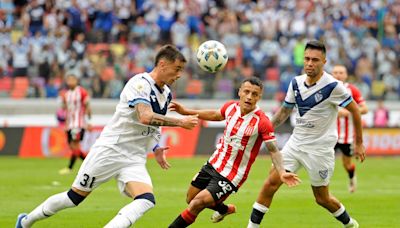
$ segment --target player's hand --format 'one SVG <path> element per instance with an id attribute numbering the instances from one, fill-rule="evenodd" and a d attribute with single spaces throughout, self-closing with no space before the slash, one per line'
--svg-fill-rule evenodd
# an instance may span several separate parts
<path id="1" fill-rule="evenodd" d="M 198 119 L 198 115 L 190 115 L 182 117 L 180 126 L 183 128 L 190 130 L 197 126 L 199 121 Z"/>
<path id="2" fill-rule="evenodd" d="M 166 170 L 171 167 L 171 166 L 166 159 L 166 154 L 169 147 L 159 147 L 154 150 L 155 158 L 157 162 L 160 166 L 161 168 Z"/>
<path id="3" fill-rule="evenodd" d="M 170 101 L 172 102 L 170 103 L 168 108 L 170 111 L 174 111 L 182 115 L 185 115 L 186 114 L 186 110 L 185 109 L 180 103 L 174 101 Z"/>
<path id="4" fill-rule="evenodd" d="M 351 114 L 348 110 L 344 108 L 340 108 L 338 112 L 338 117 L 349 117 Z"/>
<path id="5" fill-rule="evenodd" d="M 360 144 L 354 143 L 354 152 L 356 159 L 359 159 L 361 163 L 362 162 L 365 160 L 365 148 L 363 144 L 362 143 Z"/>
<path id="6" fill-rule="evenodd" d="M 300 184 L 301 182 L 300 178 L 297 175 L 297 174 L 287 172 L 283 172 L 280 177 L 281 181 L 290 187 L 294 187 Z"/>

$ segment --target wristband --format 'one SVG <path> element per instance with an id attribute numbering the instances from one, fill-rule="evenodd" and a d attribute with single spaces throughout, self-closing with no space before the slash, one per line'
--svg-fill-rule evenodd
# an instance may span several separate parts
<path id="1" fill-rule="evenodd" d="M 159 144 L 157 144 L 153 147 L 153 151 L 154 153 L 156 149 L 160 147 Z"/>

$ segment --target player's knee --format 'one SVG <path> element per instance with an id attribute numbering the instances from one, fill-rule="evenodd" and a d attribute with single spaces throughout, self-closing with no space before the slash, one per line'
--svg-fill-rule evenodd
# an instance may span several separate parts
<path id="1" fill-rule="evenodd" d="M 189 204 L 189 209 L 195 210 L 196 211 L 201 210 L 207 207 L 208 206 L 206 201 L 204 199 L 200 198 L 195 198 L 191 200 Z"/>
<path id="2" fill-rule="evenodd" d="M 186 197 L 186 203 L 189 204 L 191 202 L 192 198 L 192 196 L 191 198 L 188 194 Z"/>
<path id="3" fill-rule="evenodd" d="M 134 200 L 141 199 L 147 200 L 148 201 L 152 203 L 154 208 L 155 204 L 156 204 L 155 199 L 155 198 L 153 193 L 148 193 L 150 192 L 139 195 L 134 198 Z"/>
<path id="4" fill-rule="evenodd" d="M 87 197 L 81 195 L 77 193 L 71 189 L 67 192 L 67 194 L 68 196 L 71 201 L 77 206 Z"/>
<path id="5" fill-rule="evenodd" d="M 264 184 L 264 189 L 268 189 L 276 191 L 280 186 L 282 183 L 280 179 L 278 178 L 272 177 L 270 176 L 266 182 Z"/>
<path id="6" fill-rule="evenodd" d="M 315 199 L 316 203 L 322 206 L 324 206 L 328 204 L 329 202 L 329 198 L 327 197 L 316 196 Z"/>

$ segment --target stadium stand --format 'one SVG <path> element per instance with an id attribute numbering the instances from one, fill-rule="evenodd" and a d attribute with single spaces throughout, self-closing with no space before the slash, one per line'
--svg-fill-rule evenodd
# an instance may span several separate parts
<path id="1" fill-rule="evenodd" d="M 186 86 L 176 86 L 172 88 L 176 98 L 234 98 L 238 83 L 242 78 L 252 75 L 260 77 L 270 91 L 265 92 L 264 98 L 274 98 L 286 90 L 287 83 L 294 76 L 301 73 L 304 44 L 307 39 L 318 39 L 324 41 L 329 49 L 326 69 L 330 70 L 333 65 L 338 63 L 345 64 L 349 71 L 351 80 L 362 92 L 367 99 L 399 100 L 400 96 L 400 16 L 400 2 L 393 0 L 381 1 L 377 0 L 365 1 L 335 0 L 330 1 L 280 0 L 265 1 L 239 0 L 212 0 L 204 1 L 170 0 L 157 1 L 151 0 L 130 1 L 116 0 L 68 0 L 64 1 L 44 0 L 17 1 L 2 0 L 0 6 L 0 96 L 13 98 L 34 97 L 56 97 L 55 92 L 63 88 L 62 80 L 66 71 L 74 70 L 79 72 L 82 85 L 88 89 L 94 98 L 117 98 L 124 82 L 134 74 L 152 68 L 153 62 L 152 57 L 156 48 L 165 43 L 173 43 L 183 51 L 190 62 L 183 76 L 190 83 Z M 230 60 L 226 68 L 215 76 L 208 75 L 195 66 L 194 53 L 200 42 L 208 39 L 218 40 L 226 45 Z M 21 84 L 21 76 L 28 80 Z M 10 88 L 10 81 L 17 86 Z M 192 88 L 197 85 L 202 88 Z"/>

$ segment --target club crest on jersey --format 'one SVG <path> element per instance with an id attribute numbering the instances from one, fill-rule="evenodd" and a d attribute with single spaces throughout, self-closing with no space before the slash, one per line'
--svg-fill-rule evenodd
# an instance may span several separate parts
<path id="1" fill-rule="evenodd" d="M 320 90 L 319 92 L 318 92 L 314 95 L 315 101 L 316 103 L 320 102 L 323 98 L 323 96 Z"/>
<path id="2" fill-rule="evenodd" d="M 326 168 L 325 170 L 321 170 L 320 169 L 319 174 L 322 179 L 326 179 L 328 175 L 328 171 Z"/>

